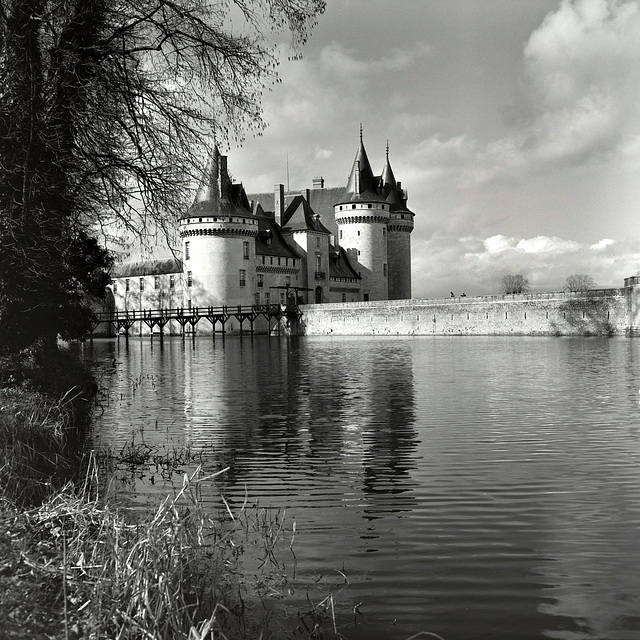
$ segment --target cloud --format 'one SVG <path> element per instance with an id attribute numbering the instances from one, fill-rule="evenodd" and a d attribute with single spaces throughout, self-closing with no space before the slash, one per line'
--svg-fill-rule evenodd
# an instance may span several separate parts
<path id="1" fill-rule="evenodd" d="M 381 72 L 395 72 L 405 70 L 417 61 L 431 53 L 431 49 L 426 43 L 417 43 L 413 49 L 407 50 L 396 48 L 390 49 L 387 55 L 374 60 L 357 58 L 356 50 L 347 48 L 340 43 L 334 41 L 323 48 L 320 53 L 319 60 L 320 71 L 326 76 L 330 76 L 333 80 L 350 81 L 374 76 L 379 77 Z"/>
<path id="2" fill-rule="evenodd" d="M 523 150 L 539 160 L 582 160 L 607 151 L 615 151 L 625 138 L 627 118 L 636 111 L 637 90 L 640 85 L 640 10 L 636 0 L 563 0 L 558 10 L 548 15 L 538 29 L 532 33 L 524 49 L 524 61 L 528 86 L 527 96 L 533 117 L 530 123 L 530 135 Z"/>
<path id="3" fill-rule="evenodd" d="M 449 233 L 436 233 L 430 240 L 418 242 L 414 247 L 413 271 L 420 276 L 415 279 L 414 292 L 415 297 L 429 298 L 447 296 L 449 291 L 464 292 L 468 295 L 483 295 L 499 293 L 502 276 L 517 273 L 522 274 L 529 279 L 533 291 L 561 291 L 567 276 L 576 273 L 586 273 L 592 276 L 599 287 L 621 287 L 625 277 L 637 272 L 640 265 L 637 249 L 637 239 L 630 238 L 623 242 L 614 242 L 608 238 L 591 245 L 552 236 L 537 236 L 530 238 L 519 238 L 498 234 L 482 239 L 467 235 L 455 237 L 451 228 Z"/>
<path id="4" fill-rule="evenodd" d="M 594 244 L 589 248 L 596 251 L 601 251 L 615 244 L 613 239 L 605 238 Z"/>
<path id="5" fill-rule="evenodd" d="M 469 189 L 498 180 L 522 179 L 526 176 L 594 162 L 601 163 L 617 162 L 620 169 L 637 170 L 640 166 L 640 101 L 640 3 L 636 0 L 563 0 L 557 10 L 547 15 L 540 27 L 531 34 L 523 50 L 523 79 L 520 96 L 512 107 L 512 130 L 510 135 L 483 143 L 461 134 L 447 138 L 434 134 L 415 145 L 414 159 L 429 167 L 439 166 L 438 178 L 446 179 L 460 188 Z"/>
<path id="6" fill-rule="evenodd" d="M 494 235 L 494 236 L 487 238 L 483 241 L 485 249 L 488 254 L 498 254 L 510 249 L 514 249 L 516 245 L 515 239 L 507 237 L 503 235 Z"/>
<path id="7" fill-rule="evenodd" d="M 561 239 L 556 237 L 537 236 L 533 238 L 520 240 L 516 246 L 516 249 L 525 253 L 534 254 L 557 254 L 578 251 L 580 248 L 580 244 L 574 241 Z"/>

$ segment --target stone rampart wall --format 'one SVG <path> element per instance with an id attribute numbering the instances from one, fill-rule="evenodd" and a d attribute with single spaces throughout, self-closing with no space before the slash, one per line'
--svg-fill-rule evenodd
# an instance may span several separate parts
<path id="1" fill-rule="evenodd" d="M 361 302 L 336 304 L 306 305 L 302 307 L 302 319 L 297 332 L 307 335 L 566 335 L 627 335 L 629 325 L 627 309 L 630 289 L 593 290 L 585 293 L 549 293 L 448 298 L 444 299 Z"/>

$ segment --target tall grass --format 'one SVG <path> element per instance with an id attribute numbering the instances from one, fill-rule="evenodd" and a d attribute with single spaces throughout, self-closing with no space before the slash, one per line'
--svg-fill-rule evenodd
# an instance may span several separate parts
<path id="1" fill-rule="evenodd" d="M 38 504 L 48 496 L 52 490 L 64 484 L 78 470 L 78 458 L 69 445 L 68 436 L 72 427 L 71 396 L 66 396 L 59 400 L 54 400 L 40 392 L 18 388 L 0 389 L 0 499 L 19 506 L 28 506 Z"/>
<path id="2" fill-rule="evenodd" d="M 200 488 L 216 476 L 202 477 L 201 468 L 185 478 L 176 494 L 166 498 L 152 514 L 140 522 L 107 498 L 99 478 L 103 474 L 94 456 L 83 466 L 77 452 L 78 416 L 84 410 L 80 394 L 48 395 L 27 384 L 0 390 L 0 604 L 9 613 L 0 635 L 9 638 L 45 637 L 57 640 L 226 640 L 339 637 L 333 614 L 333 600 L 329 597 L 298 616 L 295 628 L 275 620 L 276 632 L 269 630 L 274 611 L 265 600 L 285 598 L 287 576 L 277 552 L 284 550 L 291 554 L 295 529 L 286 531 L 284 513 L 245 504 L 235 511 L 222 499 L 222 512 L 205 511 Z M 143 463 L 171 467 L 195 460 L 192 452 L 171 452 L 165 457 L 143 457 Z"/>

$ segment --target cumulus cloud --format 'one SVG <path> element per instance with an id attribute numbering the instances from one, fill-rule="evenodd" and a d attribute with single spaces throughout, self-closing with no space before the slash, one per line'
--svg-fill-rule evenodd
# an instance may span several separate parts
<path id="1" fill-rule="evenodd" d="M 516 249 L 529 254 L 537 253 L 552 254 L 564 253 L 578 251 L 580 248 L 580 244 L 574 241 L 566 240 L 556 237 L 549 237 L 540 235 L 533 238 L 520 240 L 516 246 Z"/>
<path id="2" fill-rule="evenodd" d="M 605 238 L 594 244 L 589 248 L 595 251 L 602 251 L 607 248 L 615 244 L 614 239 Z"/>
<path id="3" fill-rule="evenodd" d="M 515 239 L 498 234 L 487 238 L 483 241 L 485 250 L 489 254 L 497 254 L 516 247 L 516 243 Z"/>
<path id="4" fill-rule="evenodd" d="M 464 292 L 468 295 L 483 295 L 499 293 L 502 276 L 517 273 L 522 274 L 529 279 L 533 291 L 550 291 L 561 290 L 567 277 L 575 273 L 587 273 L 593 277 L 598 287 L 621 287 L 625 277 L 637 272 L 640 265 L 636 241 L 614 242 L 607 238 L 593 245 L 555 237 L 539 236 L 531 238 L 516 238 L 499 234 L 482 239 L 467 236 L 455 237 L 451 234 L 437 233 L 429 240 L 417 243 L 413 264 L 414 272 L 421 274 L 414 284 L 414 296 L 428 298 L 446 296 L 449 291 Z"/>
<path id="5" fill-rule="evenodd" d="M 638 63 L 640 59 L 640 10 L 636 0 L 563 0 L 558 10 L 548 15 L 541 26 L 530 37 L 524 49 L 524 59 L 529 90 L 528 97 L 534 114 L 526 150 L 538 156 L 540 160 L 559 159 L 581 159 L 606 151 L 614 151 L 624 138 L 626 118 L 635 107 L 640 77 Z"/>
<path id="6" fill-rule="evenodd" d="M 557 169 L 562 165 L 578 165 L 590 162 L 618 161 L 620 167 L 632 170 L 640 167 L 640 103 L 640 3 L 636 0 L 562 0 L 558 9 L 550 13 L 529 38 L 523 50 L 523 77 L 522 94 L 516 106 L 512 133 L 507 137 L 482 143 L 461 134 L 445 140 L 436 133 L 415 147 L 415 160 L 449 168 L 444 173 L 461 188 L 468 189 L 497 180 Z"/>

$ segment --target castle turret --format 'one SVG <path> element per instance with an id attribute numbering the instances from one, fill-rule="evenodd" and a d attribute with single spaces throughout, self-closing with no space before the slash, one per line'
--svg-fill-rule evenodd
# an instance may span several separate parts
<path id="1" fill-rule="evenodd" d="M 390 208 L 390 215 L 387 230 L 388 276 L 388 299 L 411 299 L 411 246 L 410 235 L 413 230 L 415 214 L 408 209 L 406 205 L 407 201 L 406 194 L 402 191 L 400 182 L 396 182 L 389 160 L 389 147 L 387 143 L 385 164 L 381 176 L 380 182 L 383 195 Z"/>
<path id="2" fill-rule="evenodd" d="M 348 181 L 346 190 L 340 202 L 334 205 L 336 224 L 338 228 L 338 242 L 351 258 L 355 258 L 358 263 L 357 267 L 362 278 L 362 291 L 364 300 L 388 300 L 388 274 L 387 227 L 390 216 L 390 204 L 378 193 L 377 186 L 363 143 L 361 127 L 360 134 L 360 143 Z"/>
<path id="3" fill-rule="evenodd" d="M 179 229 L 183 244 L 183 258 L 185 282 L 185 306 L 249 305 L 253 303 L 255 248 L 255 239 L 258 234 L 258 221 L 251 211 L 246 194 L 241 184 L 233 184 L 227 170 L 227 157 L 221 155 L 216 146 L 208 166 L 205 178 L 197 193 L 194 203 L 180 221 Z"/>

